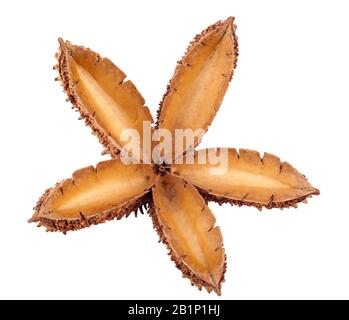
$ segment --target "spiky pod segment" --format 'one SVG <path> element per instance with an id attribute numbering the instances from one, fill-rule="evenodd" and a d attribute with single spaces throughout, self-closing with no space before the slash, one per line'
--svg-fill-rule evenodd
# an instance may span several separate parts
<path id="1" fill-rule="evenodd" d="M 297 207 L 298 202 L 304 202 L 313 195 L 320 195 L 319 190 L 313 187 L 302 174 L 287 162 L 283 162 L 277 157 L 268 153 L 264 153 L 263 157 L 256 151 L 244 149 L 237 150 L 232 148 L 218 148 L 214 149 L 205 149 L 199 150 L 194 153 L 194 163 L 190 164 L 174 164 L 171 168 L 171 172 L 190 182 L 195 186 L 206 201 L 213 201 L 220 204 L 227 203 L 239 206 L 253 206 L 259 209 L 266 208 L 270 209 L 275 208 L 280 208 Z M 226 159 L 226 172 L 218 175 L 211 174 L 211 170 L 219 168 L 219 165 L 212 165 L 209 163 L 201 164 L 199 158 L 203 155 L 207 159 L 212 152 L 217 156 L 228 157 L 223 159 Z"/>
<path id="2" fill-rule="evenodd" d="M 220 20 L 206 28 L 201 33 L 196 35 L 190 43 L 181 59 L 177 61 L 177 65 L 174 72 L 174 75 L 169 82 L 166 88 L 166 91 L 163 96 L 158 108 L 156 116 L 156 123 L 155 125 L 156 129 L 159 128 L 159 120 L 164 103 L 166 97 L 172 92 L 177 90 L 173 87 L 172 83 L 176 75 L 183 66 L 191 67 L 185 62 L 188 56 L 195 47 L 206 46 L 205 42 L 203 40 L 207 35 L 211 34 L 220 30 L 225 26 L 230 25 L 232 33 L 233 41 L 233 47 L 232 52 L 226 54 L 231 56 L 233 60 L 233 67 L 228 75 L 226 75 L 230 83 L 233 77 L 234 69 L 236 68 L 239 54 L 238 49 L 238 38 L 236 34 L 236 26 L 234 23 L 234 17 L 231 17 L 224 21 Z M 218 110 L 215 105 L 211 107 L 215 108 L 216 113 Z M 213 119 L 212 117 L 209 122 L 208 126 L 210 125 Z"/>
<path id="3" fill-rule="evenodd" d="M 117 156 L 122 148 L 129 152 L 132 150 L 134 157 L 141 161 L 141 152 L 136 154 L 132 148 L 128 149 L 128 143 L 122 139 L 122 135 L 125 129 L 132 128 L 142 133 L 144 121 L 154 122 L 149 110 L 145 104 L 145 100 L 131 81 L 127 79 L 127 75 L 107 58 L 103 58 L 97 53 L 85 47 L 73 45 L 68 41 L 64 41 L 59 38 L 60 50 L 57 55 L 58 63 L 57 68 L 60 74 L 60 79 L 71 103 L 80 113 L 86 124 L 92 128 L 93 132 L 104 146 L 107 153 L 110 153 L 113 157 Z"/>
<path id="4" fill-rule="evenodd" d="M 218 295 L 221 295 L 220 288 L 221 290 L 221 285 L 225 280 L 224 278 L 226 270 L 227 263 L 226 262 L 226 254 L 225 259 L 222 276 L 220 280 L 220 285 L 218 291 L 216 288 L 199 277 L 188 268 L 185 264 L 180 257 L 178 257 L 172 249 L 165 236 L 164 235 L 162 227 L 160 222 L 156 214 L 154 202 L 153 201 L 149 203 L 148 212 L 152 220 L 154 229 L 155 229 L 159 237 L 159 242 L 165 244 L 168 250 L 168 254 L 175 265 L 182 273 L 183 278 L 188 278 L 190 281 L 192 286 L 196 286 L 201 291 L 203 287 L 210 293 L 215 290 Z"/>
<path id="5" fill-rule="evenodd" d="M 91 166 L 78 170 L 73 173 L 71 178 L 65 179 L 48 190 L 43 194 L 34 208 L 35 212 L 29 222 L 39 222 L 38 226 L 44 226 L 49 231 L 59 231 L 66 232 L 70 230 L 77 230 L 104 222 L 108 220 L 117 219 L 129 216 L 133 211 L 136 215 L 138 211 L 142 212 L 151 199 L 151 194 L 150 190 L 154 182 L 155 177 L 151 166 L 145 165 L 126 165 L 119 159 L 100 162 L 95 167 Z"/>
<path id="6" fill-rule="evenodd" d="M 68 100 L 72 103 L 73 108 L 75 108 L 80 114 L 80 119 L 84 120 L 86 125 L 92 129 L 92 133 L 97 137 L 99 141 L 104 147 L 106 152 L 110 154 L 112 157 L 116 157 L 120 152 L 120 150 L 113 140 L 111 136 L 104 132 L 104 131 L 97 123 L 94 114 L 90 114 L 89 112 L 86 112 L 82 105 L 79 101 L 75 88 L 77 84 L 72 81 L 72 77 L 68 65 L 68 55 L 71 55 L 72 53 L 66 45 L 63 39 L 59 38 L 59 42 L 60 46 L 59 51 L 56 55 L 58 61 L 58 65 L 53 68 L 58 70 L 60 77 L 56 80 L 60 80 L 64 90 L 68 96 Z M 89 52 L 90 54 L 95 56 L 95 64 L 97 64 L 102 60 L 101 56 L 97 53 L 95 53 L 89 49 L 82 46 L 78 47 Z M 71 44 L 68 40 L 66 44 L 71 45 Z"/>
<path id="7" fill-rule="evenodd" d="M 138 211 L 143 215 L 146 211 L 151 200 L 151 192 L 149 192 L 143 196 L 137 199 L 133 199 L 119 207 L 99 213 L 91 217 L 85 217 L 82 212 L 79 219 L 49 219 L 38 215 L 43 205 L 49 196 L 50 192 L 53 188 L 50 188 L 43 194 L 34 208 L 33 208 L 35 212 L 33 216 L 28 222 L 38 222 L 37 227 L 45 227 L 47 232 L 61 232 L 65 234 L 69 231 L 75 231 L 112 220 L 116 219 L 119 220 L 124 217 L 128 217 L 130 214 L 134 213 L 137 218 Z"/>

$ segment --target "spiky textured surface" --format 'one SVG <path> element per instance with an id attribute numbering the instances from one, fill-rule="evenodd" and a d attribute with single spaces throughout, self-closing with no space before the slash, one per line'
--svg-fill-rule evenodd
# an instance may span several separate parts
<path id="1" fill-rule="evenodd" d="M 61 81 L 63 88 L 67 95 L 69 100 L 72 104 L 75 109 L 80 113 L 80 119 L 84 119 L 86 125 L 91 127 L 93 133 L 104 147 L 106 152 L 107 152 L 113 157 L 115 157 L 121 152 L 113 140 L 110 135 L 106 134 L 100 127 L 97 123 L 95 119 L 93 114 L 86 112 L 80 103 L 77 95 L 75 89 L 76 84 L 71 81 L 72 78 L 70 74 L 67 59 L 67 55 L 70 54 L 69 49 L 66 49 L 63 45 L 63 41 L 64 40 L 60 39 L 60 51 L 56 55 L 58 61 L 58 65 L 54 68 L 57 69 L 61 77 L 57 78 Z M 95 55 L 96 59 L 96 63 L 101 60 L 101 56 L 97 53 Z M 82 46 L 81 48 L 88 50 Z"/>
<path id="2" fill-rule="evenodd" d="M 269 153 L 265 153 L 262 157 L 258 151 L 243 149 L 238 150 L 231 148 L 217 148 L 213 149 L 203 149 L 195 152 L 194 157 L 194 162 L 191 164 L 173 164 L 170 171 L 189 181 L 198 188 L 200 192 L 207 201 L 214 201 L 220 204 L 225 203 L 234 204 L 240 206 L 244 205 L 256 207 L 260 209 L 264 207 L 269 209 L 274 208 L 279 208 L 296 207 L 298 203 L 304 201 L 309 197 L 319 194 L 319 190 L 313 187 L 302 174 L 287 162 L 283 162 L 277 157 Z M 210 170 L 216 166 L 209 163 L 199 164 L 199 159 L 203 154 L 207 160 L 209 152 L 214 152 L 216 156 L 226 155 L 227 171 L 221 175 L 211 175 Z"/>
<path id="3" fill-rule="evenodd" d="M 99 213 L 93 216 L 87 218 L 82 213 L 80 219 L 73 219 L 69 220 L 65 219 L 50 219 L 43 217 L 35 217 L 40 211 L 42 206 L 45 202 L 53 188 L 51 188 L 46 190 L 44 194 L 40 198 L 38 202 L 34 208 L 35 212 L 34 216 L 28 222 L 39 222 L 37 227 L 44 226 L 48 232 L 59 231 L 65 233 L 68 231 L 74 231 L 78 230 L 105 222 L 111 220 L 115 219 L 119 220 L 124 217 L 128 217 L 134 211 L 136 217 L 138 212 L 144 213 L 144 209 L 148 207 L 148 205 L 151 200 L 151 191 L 141 197 L 136 199 L 133 199 L 127 203 L 120 206 L 104 212 Z"/>
<path id="4" fill-rule="evenodd" d="M 311 197 L 311 195 L 301 197 L 287 201 L 277 203 L 273 201 L 273 197 L 270 198 L 270 202 L 268 204 L 264 204 L 239 200 L 235 200 L 225 197 L 215 195 L 206 190 L 196 187 L 206 202 L 212 201 L 217 203 L 220 205 L 227 203 L 241 207 L 242 206 L 249 206 L 254 207 L 260 210 L 264 208 L 268 209 L 279 208 L 277 209 L 291 208 L 289 207 L 297 208 L 297 204 L 302 202 L 306 203 L 306 199 Z M 315 190 L 313 195 L 318 195 L 320 194 L 319 190 Z"/>
<path id="5" fill-rule="evenodd" d="M 155 206 L 153 201 L 149 203 L 148 211 L 153 223 L 154 228 L 157 232 L 159 236 L 159 241 L 166 245 L 168 250 L 168 254 L 173 262 L 174 262 L 177 268 L 181 271 L 184 278 L 188 278 L 191 282 L 191 284 L 196 286 L 200 291 L 204 287 L 209 293 L 214 290 L 214 287 L 200 278 L 187 267 L 180 257 L 178 257 L 172 249 L 164 235 L 161 224 L 158 219 L 155 210 Z M 226 270 L 226 261 L 225 261 L 223 269 L 222 277 L 220 281 L 220 286 L 225 281 L 224 277 Z M 220 292 L 217 293 L 220 294 Z M 226 255 L 225 258 L 226 260 Z"/>
<path id="6" fill-rule="evenodd" d="M 197 34 L 189 44 L 186 50 L 184 55 L 182 56 L 181 60 L 177 61 L 177 65 L 175 69 L 174 76 L 178 68 L 178 67 L 182 65 L 186 57 L 193 47 L 202 40 L 205 35 L 222 27 L 225 21 L 220 20 L 215 23 L 209 26 L 204 30 L 201 33 Z M 232 20 L 233 29 L 234 45 L 234 52 L 232 53 L 234 56 L 234 67 L 231 73 L 228 77 L 229 81 L 231 81 L 235 67 L 236 68 L 237 63 L 237 58 L 239 54 L 238 51 L 238 40 L 237 36 L 235 32 L 236 28 L 236 24 L 233 24 L 234 18 L 228 18 Z M 159 126 L 159 119 L 164 102 L 165 99 L 169 94 L 171 90 L 171 84 L 173 77 L 171 79 L 166 87 L 166 90 L 159 105 L 156 115 L 156 120 L 155 127 L 158 128 Z"/>

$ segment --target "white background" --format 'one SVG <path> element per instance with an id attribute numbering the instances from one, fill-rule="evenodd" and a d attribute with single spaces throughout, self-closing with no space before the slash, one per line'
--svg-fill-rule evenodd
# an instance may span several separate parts
<path id="1" fill-rule="evenodd" d="M 71 109 L 59 84 L 52 81 L 57 74 L 52 70 L 59 35 L 77 44 L 88 46 L 113 60 L 137 86 L 154 114 L 177 61 L 194 35 L 217 20 L 233 15 L 236 19 L 240 50 L 238 66 L 225 100 L 202 146 L 226 146 L 247 148 L 274 153 L 306 174 L 313 185 L 321 190 L 321 195 L 295 209 L 260 212 L 253 208 L 210 205 L 222 230 L 228 259 L 228 268 L 220 299 L 349 298 L 349 215 L 347 203 L 348 195 L 348 137 L 349 23 L 347 1 L 156 1 L 61 1 L 1 1 L 0 8 L 1 167 L 0 254 L 0 298 L 148 298 L 217 299 L 215 295 L 191 287 L 167 256 L 165 247 L 157 242 L 158 238 L 147 215 L 111 222 L 67 235 L 46 232 L 26 222 L 37 199 L 45 189 L 80 168 L 107 158 L 100 155 L 102 148 Z"/>

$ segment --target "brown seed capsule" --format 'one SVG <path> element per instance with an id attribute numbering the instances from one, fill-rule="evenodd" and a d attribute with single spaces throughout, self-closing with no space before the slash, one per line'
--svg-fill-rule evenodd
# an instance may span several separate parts
<path id="1" fill-rule="evenodd" d="M 117 159 L 101 162 L 95 167 L 88 167 L 76 171 L 71 178 L 64 180 L 46 191 L 36 204 L 34 215 L 29 221 L 45 227 L 49 231 L 67 231 L 76 230 L 113 219 L 119 219 L 147 208 L 162 242 L 167 245 L 172 260 L 193 285 L 220 294 L 226 266 L 222 235 L 219 228 L 215 226 L 215 218 L 206 203 L 211 200 L 221 203 L 228 202 L 233 204 L 272 208 L 297 207 L 297 203 L 319 193 L 300 173 L 289 164 L 268 153 L 261 157 L 258 152 L 244 149 L 206 149 L 194 153 L 193 163 L 168 163 L 159 160 L 159 156 L 150 164 L 145 164 L 143 152 L 147 148 L 142 144 L 143 121 L 153 121 L 148 109 L 144 104 L 144 100 L 131 81 L 125 81 L 126 75 L 108 59 L 102 58 L 92 50 L 73 45 L 59 38 L 60 50 L 57 56 L 60 79 L 70 101 L 104 146 L 105 151 Z M 174 135 L 175 129 L 207 130 L 221 103 L 237 62 L 238 50 L 233 17 L 209 27 L 194 38 L 185 55 L 179 62 L 160 107 L 156 128 L 167 129 Z M 140 135 L 140 154 L 120 140 L 124 128 L 136 129 Z M 141 164 L 125 164 L 118 155 L 122 148 Z M 219 156 L 219 162 L 211 162 L 208 155 Z M 200 142 L 201 134 L 192 143 L 193 149 Z M 202 155 L 206 156 L 206 162 L 199 161 Z M 177 160 L 182 160 L 181 155 L 175 154 Z M 184 152 L 185 159 L 189 154 Z"/>

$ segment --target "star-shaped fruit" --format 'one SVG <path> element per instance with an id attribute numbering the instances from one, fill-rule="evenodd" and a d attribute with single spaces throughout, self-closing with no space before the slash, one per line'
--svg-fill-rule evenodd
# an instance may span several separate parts
<path id="1" fill-rule="evenodd" d="M 194 38 L 183 58 L 178 63 L 158 112 L 158 119 L 155 124 L 143 98 L 130 80 L 125 80 L 127 75 L 110 61 L 90 50 L 59 39 L 60 49 L 57 55 L 59 78 L 69 99 L 113 159 L 74 172 L 71 178 L 65 179 L 45 192 L 36 205 L 34 214 L 30 221 L 45 227 L 49 231 L 67 231 L 76 230 L 117 218 L 127 217 L 130 213 L 147 208 L 162 242 L 167 246 L 172 259 L 185 277 L 189 278 L 192 284 L 220 294 L 226 266 L 222 235 L 214 216 L 207 205 L 207 201 L 271 208 L 281 208 L 293 206 L 311 196 L 319 194 L 294 167 L 267 152 L 262 157 L 256 151 L 221 148 L 192 151 L 199 143 L 203 132 L 207 130 L 220 106 L 237 62 L 238 48 L 233 17 L 209 27 Z M 182 153 L 175 153 L 176 142 L 172 137 L 167 158 L 163 148 L 154 159 L 152 151 L 161 143 L 152 141 L 145 147 L 145 134 L 144 126 L 147 122 L 152 124 L 150 128 L 151 135 L 165 129 L 174 138 L 177 130 L 202 130 Z M 127 143 L 122 137 L 124 131 L 131 128 L 139 133 L 138 149 Z M 210 157 L 222 160 L 219 164 L 201 160 Z M 135 161 L 123 162 L 128 155 Z M 191 155 L 191 161 L 184 161 Z"/>

